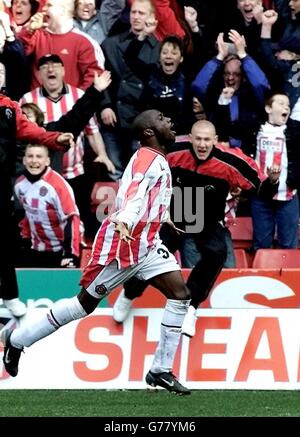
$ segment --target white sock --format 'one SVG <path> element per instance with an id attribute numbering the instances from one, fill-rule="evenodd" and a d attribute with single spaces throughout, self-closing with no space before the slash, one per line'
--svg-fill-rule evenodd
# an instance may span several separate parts
<path id="1" fill-rule="evenodd" d="M 81 318 L 87 315 L 78 300 L 77 296 L 69 299 L 63 299 L 55 302 L 51 309 L 49 310 L 40 317 L 36 319 L 28 319 L 18 328 L 13 331 L 10 339 L 12 346 L 22 349 L 24 346 L 28 347 L 39 340 L 49 335 L 64 325 L 70 322 Z"/>
<path id="2" fill-rule="evenodd" d="M 181 337 L 181 328 L 184 317 L 187 312 L 190 300 L 178 300 L 168 299 L 165 308 L 161 325 L 161 329 L 160 340 L 154 356 L 154 359 L 150 370 L 154 373 L 168 372 L 172 371 L 175 354 Z"/>

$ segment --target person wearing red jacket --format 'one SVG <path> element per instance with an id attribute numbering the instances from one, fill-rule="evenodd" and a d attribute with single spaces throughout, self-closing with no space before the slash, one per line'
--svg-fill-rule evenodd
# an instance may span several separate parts
<path id="1" fill-rule="evenodd" d="M 2 233 L 0 251 L 0 296 L 3 300 L 3 303 L 15 317 L 20 317 L 26 313 L 26 306 L 19 299 L 19 295 L 14 264 L 14 230 L 12 222 L 13 209 L 11 200 L 12 194 L 11 178 L 14 174 L 16 150 L 16 140 L 28 142 L 33 142 L 45 145 L 52 149 L 61 150 L 66 146 L 71 146 L 74 136 L 70 133 L 48 132 L 36 124 L 31 122 L 23 115 L 18 103 L 0 93 L 0 212 L 0 228 Z"/>
<path id="2" fill-rule="evenodd" d="M 32 17 L 27 24 L 18 34 L 18 38 L 23 43 L 26 55 L 30 55 L 32 59 L 32 77 L 31 90 L 40 85 L 37 62 L 43 56 L 50 53 L 55 53 L 59 55 L 63 61 L 66 70 L 66 74 L 65 78 L 66 82 L 78 88 L 85 90 L 92 84 L 94 76 L 94 71 L 101 73 L 104 69 L 104 57 L 99 44 L 88 35 L 73 27 L 74 4 L 74 0 L 54 0 L 50 1 L 46 1 L 43 12 L 39 12 Z"/>

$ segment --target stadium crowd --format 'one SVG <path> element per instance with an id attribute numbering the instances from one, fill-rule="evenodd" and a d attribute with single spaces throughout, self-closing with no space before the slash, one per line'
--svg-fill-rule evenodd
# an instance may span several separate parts
<path id="1" fill-rule="evenodd" d="M 11 193 L 6 182 L 5 205 L 10 205 L 3 225 L 10 228 L 9 245 L 15 247 L 10 257 L 13 266 L 75 267 L 79 265 L 80 251 L 95 235 L 99 226 L 91 209 L 91 192 L 96 181 L 116 182 L 121 179 L 131 157 L 140 147 L 131 125 L 140 112 L 150 109 L 156 109 L 172 120 L 177 135 L 171 151 L 181 157 L 173 174 L 174 185 L 183 189 L 192 186 L 201 186 L 205 191 L 204 209 L 216 207 L 217 226 L 211 228 L 211 216 L 204 213 L 204 226 L 196 232 L 187 230 L 179 245 L 182 266 L 193 268 L 199 264 L 199 257 L 209 264 L 211 257 L 216 266 L 203 293 L 206 297 L 221 267 L 235 267 L 233 246 L 227 226 L 237 214 L 253 216 L 253 251 L 274 246 L 289 249 L 298 247 L 300 156 L 298 145 L 300 134 L 300 0 L 84 0 L 1 0 L 0 23 L 0 84 L 3 116 L 0 146 L 0 162 L 15 189 L 15 200 L 7 201 Z M 46 150 L 42 134 L 39 138 L 21 135 L 17 124 L 17 134 L 12 132 L 11 118 L 20 117 L 20 106 L 11 111 L 6 98 L 18 100 L 26 117 L 47 130 L 69 133 L 75 142 L 68 150 Z M 6 272 L 1 272 L 1 298 L 14 315 L 21 316 L 25 307 L 18 298 L 16 281 L 12 278 L 14 292 L 10 297 L 5 290 Z M 261 195 L 259 184 L 269 179 L 272 187 Z M 209 127 L 209 134 L 197 136 L 195 126 Z M 222 249 L 215 243 L 220 227 L 222 231 Z M 187 172 L 204 174 L 206 179 L 193 179 Z M 189 162 L 184 161 L 186 149 L 191 156 Z M 260 182 L 251 183 L 256 171 Z M 220 161 L 227 163 L 220 172 Z M 230 173 L 228 167 L 235 168 L 237 173 Z M 7 140 L 13 143 L 8 150 Z M 21 254 L 13 260 L 15 252 Z"/>

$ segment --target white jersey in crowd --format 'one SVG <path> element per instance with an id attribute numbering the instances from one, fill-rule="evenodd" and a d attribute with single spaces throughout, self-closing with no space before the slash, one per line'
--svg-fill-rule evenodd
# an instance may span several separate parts
<path id="1" fill-rule="evenodd" d="M 111 215 L 112 218 L 127 224 L 135 240 L 128 243 L 119 239 L 119 235 L 115 230 L 115 225 L 111 222 L 109 217 L 104 220 L 96 236 L 93 247 L 93 261 L 101 265 L 107 265 L 114 260 L 117 260 L 119 267 L 127 267 L 141 262 L 149 251 L 159 239 L 158 233 L 162 223 L 168 219 L 172 189 L 171 172 L 165 156 L 157 151 L 148 147 L 141 147 L 132 157 L 124 172 L 115 203 L 116 212 Z"/>
<path id="2" fill-rule="evenodd" d="M 65 92 L 63 92 L 58 100 L 54 101 L 46 95 L 42 87 L 38 87 L 24 95 L 20 100 L 20 104 L 27 103 L 34 103 L 40 108 L 44 115 L 46 124 L 50 122 L 56 121 L 73 107 L 76 102 L 84 93 L 84 91 L 80 89 L 67 84 L 65 84 Z M 83 161 L 84 149 L 83 138 L 84 136 L 83 131 L 78 137 L 74 147 L 72 147 L 64 154 L 63 161 L 63 176 L 67 179 L 71 179 L 84 173 Z M 85 133 L 88 134 L 99 132 L 98 126 L 94 117 L 92 117 L 85 129 Z"/>
<path id="3" fill-rule="evenodd" d="M 39 251 L 51 251 L 55 252 L 63 250 L 64 234 L 64 229 L 67 223 L 67 219 L 72 216 L 71 243 L 72 254 L 79 256 L 79 244 L 80 236 L 79 227 L 80 221 L 78 208 L 75 203 L 74 195 L 72 189 L 63 177 L 49 167 L 38 181 L 32 183 L 23 175 L 18 178 L 15 185 L 15 192 L 25 211 L 25 217 L 20 224 L 22 238 L 31 238 L 32 249 Z"/>
<path id="4" fill-rule="evenodd" d="M 257 137 L 257 142 L 256 161 L 262 171 L 267 175 L 267 168 L 273 165 L 277 165 L 281 167 L 281 171 L 279 179 L 279 183 L 278 192 L 273 199 L 284 201 L 286 200 L 290 200 L 296 192 L 296 190 L 291 190 L 286 184 L 288 163 L 285 132 L 286 125 L 279 126 L 275 126 L 267 122 L 260 128 Z"/>

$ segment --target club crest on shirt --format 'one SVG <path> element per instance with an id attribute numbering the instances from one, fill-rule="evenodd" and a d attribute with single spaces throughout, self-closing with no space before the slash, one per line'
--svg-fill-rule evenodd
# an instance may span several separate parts
<path id="1" fill-rule="evenodd" d="M 42 186 L 39 191 L 39 195 L 43 197 L 45 197 L 47 195 L 48 191 L 48 189 L 44 186 Z"/>
<path id="2" fill-rule="evenodd" d="M 103 296 L 107 293 L 107 289 L 105 285 L 104 284 L 100 284 L 95 287 L 95 291 L 99 296 Z"/>

